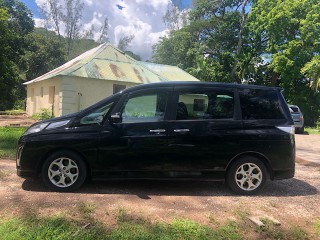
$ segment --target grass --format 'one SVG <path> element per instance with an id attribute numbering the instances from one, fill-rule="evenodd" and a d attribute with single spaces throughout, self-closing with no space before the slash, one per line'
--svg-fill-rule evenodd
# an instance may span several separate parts
<path id="1" fill-rule="evenodd" d="M 15 156 L 17 144 L 19 138 L 23 133 L 26 129 L 25 127 L 0 127 L 0 158 L 14 158 Z"/>
<path id="2" fill-rule="evenodd" d="M 316 233 L 316 234 L 320 236 L 320 219 L 319 219 L 315 222 L 314 227 L 314 229 Z"/>
<path id="3" fill-rule="evenodd" d="M 305 127 L 304 131 L 308 133 L 309 134 L 320 134 L 320 129 L 317 128 Z"/>
<path id="4" fill-rule="evenodd" d="M 0 111 L 0 115 L 18 115 L 23 114 L 26 112 L 23 110 L 7 110 L 5 111 Z"/>
<path id="5" fill-rule="evenodd" d="M 92 203 L 80 203 L 79 207 L 79 211 L 81 215 L 86 216 L 90 216 L 93 212 L 94 214 L 95 208 L 96 210 L 96 205 Z"/>
<path id="6" fill-rule="evenodd" d="M 4 239 L 9 240 L 22 239 L 57 239 L 61 240 L 66 239 L 83 239 L 87 240 L 110 239 L 142 239 L 150 240 L 157 239 L 167 240 L 176 239 L 192 239 L 196 240 L 215 239 L 243 239 L 236 224 L 230 223 L 225 226 L 218 228 L 214 230 L 205 225 L 201 225 L 193 221 L 182 219 L 175 220 L 169 224 L 161 223 L 151 223 L 148 221 L 138 221 L 135 219 L 122 217 L 118 222 L 117 226 L 111 228 L 98 222 L 93 222 L 90 224 L 85 224 L 82 222 L 70 220 L 63 216 L 59 216 L 42 218 L 37 216 L 32 215 L 29 217 L 13 218 L 0 221 L 0 236 Z"/>
<path id="7" fill-rule="evenodd" d="M 204 240 L 209 239 L 226 239 L 230 240 L 245 239 L 277 239 L 289 240 L 312 239 L 303 228 L 296 226 L 292 226 L 288 229 L 275 225 L 269 220 L 263 220 L 265 227 L 262 228 L 254 227 L 244 220 L 234 221 L 230 221 L 225 224 L 215 224 L 217 227 L 210 227 L 188 219 L 175 219 L 169 222 L 155 221 L 155 219 L 149 220 L 127 212 L 124 208 L 120 208 L 116 215 L 117 224 L 102 223 L 93 217 L 75 218 L 62 214 L 46 217 L 40 215 L 36 209 L 30 209 L 21 214 L 20 217 L 0 218 L 0 239 L 12 240 L 19 239 L 23 240 L 44 239 L 57 239 L 62 240 L 66 239 L 83 240 L 117 239 L 121 240 L 130 239 L 148 240 L 159 239 L 163 240 L 180 239 Z M 78 210 L 79 215 L 90 215 L 95 211 L 96 205 L 89 203 L 80 203 Z M 319 221 L 318 220 L 314 226 L 315 231 L 319 230 Z"/>

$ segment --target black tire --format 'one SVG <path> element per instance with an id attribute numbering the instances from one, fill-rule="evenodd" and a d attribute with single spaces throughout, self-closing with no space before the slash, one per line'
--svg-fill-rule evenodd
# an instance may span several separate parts
<path id="1" fill-rule="evenodd" d="M 302 134 L 304 133 L 304 127 L 302 127 L 299 129 L 299 133 Z"/>
<path id="2" fill-rule="evenodd" d="M 227 173 L 226 181 L 230 189 L 234 191 L 235 193 L 243 195 L 253 195 L 259 192 L 263 187 L 266 181 L 267 177 L 267 170 L 263 162 L 256 158 L 251 156 L 245 156 L 235 161 L 230 167 Z"/>
<path id="3" fill-rule="evenodd" d="M 87 168 L 82 157 L 75 153 L 70 151 L 58 151 L 49 156 L 46 160 L 42 168 L 42 172 L 41 173 L 43 181 L 49 188 L 55 191 L 62 192 L 67 192 L 75 190 L 79 188 L 83 184 L 86 179 L 87 173 Z"/>

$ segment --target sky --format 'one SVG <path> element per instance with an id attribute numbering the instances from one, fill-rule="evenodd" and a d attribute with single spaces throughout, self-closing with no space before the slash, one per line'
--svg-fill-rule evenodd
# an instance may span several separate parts
<path id="1" fill-rule="evenodd" d="M 152 53 L 152 45 L 158 42 L 159 38 L 169 33 L 163 21 L 163 17 L 170 3 L 180 1 L 178 0 L 82 0 L 84 4 L 83 13 L 83 22 L 82 22 L 84 29 L 89 30 L 93 23 L 96 32 L 93 37 L 97 40 L 99 35 L 97 31 L 100 29 L 103 24 L 105 17 L 108 17 L 109 23 L 109 28 L 108 32 L 110 43 L 116 45 L 121 37 L 133 35 L 135 36 L 128 48 L 131 51 L 141 56 L 143 60 L 150 60 Z M 32 11 L 36 27 L 40 27 L 44 24 L 42 20 L 43 18 L 39 12 L 38 7 L 47 0 L 19 0 L 22 2 Z M 182 5 L 184 9 L 190 6 L 192 0 L 182 0 Z"/>

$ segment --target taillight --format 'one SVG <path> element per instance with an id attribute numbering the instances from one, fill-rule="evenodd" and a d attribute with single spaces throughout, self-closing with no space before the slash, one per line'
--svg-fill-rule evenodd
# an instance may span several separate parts
<path id="1" fill-rule="evenodd" d="M 300 122 L 301 122 L 305 119 L 304 118 L 301 114 L 300 118 Z"/>
<path id="2" fill-rule="evenodd" d="M 275 127 L 282 131 L 293 135 L 295 134 L 295 129 L 294 125 L 290 126 L 277 126 Z"/>

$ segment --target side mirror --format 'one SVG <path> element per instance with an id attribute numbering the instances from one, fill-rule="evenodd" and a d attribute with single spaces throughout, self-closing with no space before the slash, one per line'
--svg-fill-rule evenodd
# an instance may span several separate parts
<path id="1" fill-rule="evenodd" d="M 114 123 L 120 123 L 122 121 L 121 114 L 119 113 L 114 113 L 116 114 L 112 114 L 110 117 L 111 122 Z"/>

